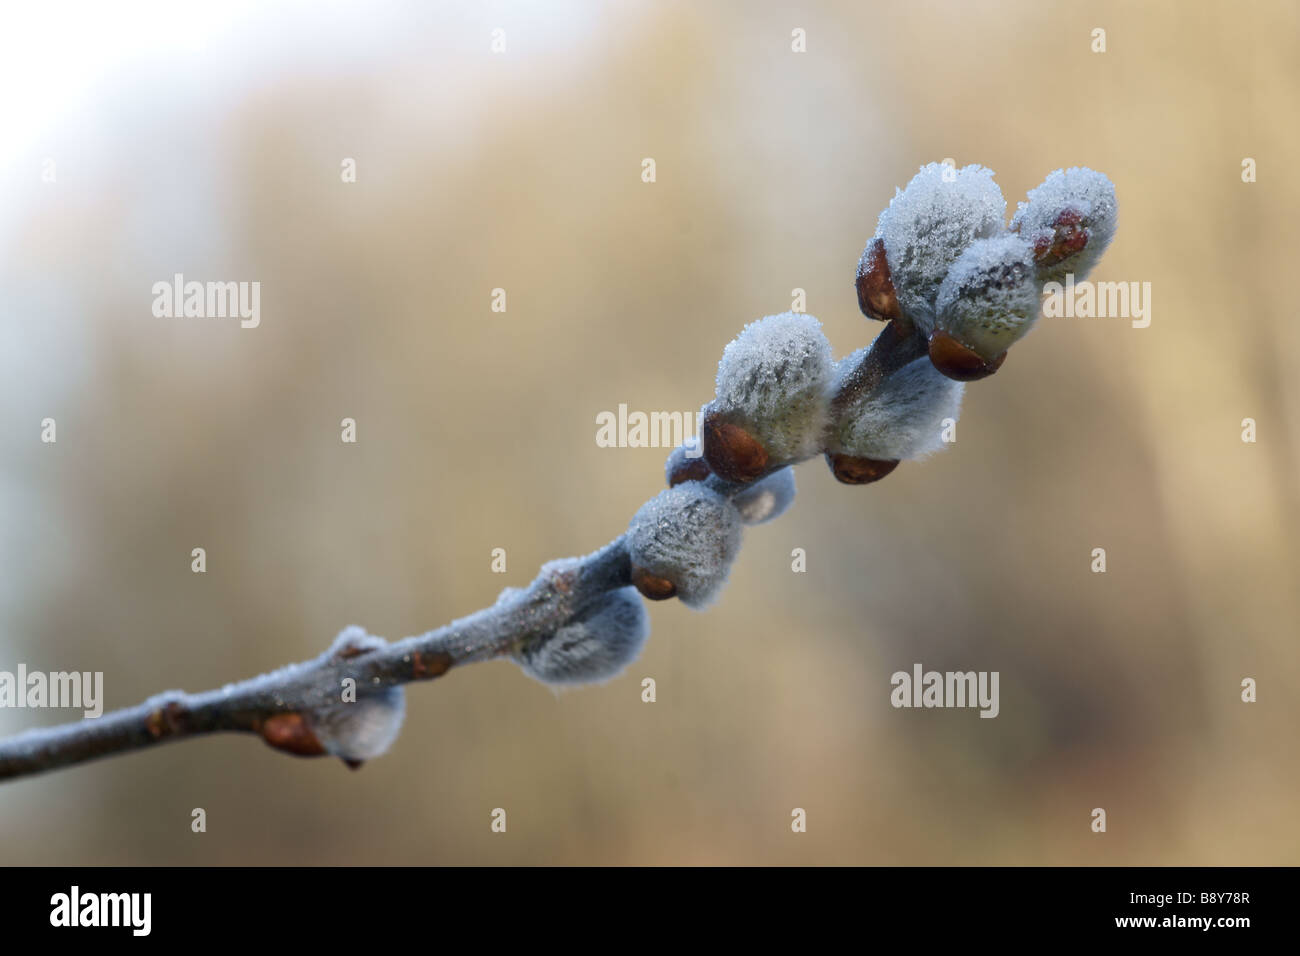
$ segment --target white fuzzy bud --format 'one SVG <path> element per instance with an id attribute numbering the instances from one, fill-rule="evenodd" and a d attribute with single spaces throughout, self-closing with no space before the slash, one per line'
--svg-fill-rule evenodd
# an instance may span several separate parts
<path id="1" fill-rule="evenodd" d="M 325 656 L 346 659 L 355 657 L 387 646 L 387 642 L 384 638 L 370 634 L 362 627 L 358 625 L 349 625 L 340 632 L 332 643 Z"/>
<path id="2" fill-rule="evenodd" d="M 355 765 L 385 753 L 401 731 L 405 711 L 404 694 L 402 686 L 383 686 L 357 685 L 350 696 L 341 685 L 336 691 L 336 699 L 327 704 L 310 709 L 306 715 L 306 721 L 315 740 L 328 753 Z M 388 643 L 381 637 L 368 634 L 363 628 L 353 625 L 342 630 L 321 660 L 350 660 L 386 647 Z"/>
<path id="3" fill-rule="evenodd" d="M 318 740 L 328 753 L 350 762 L 362 762 L 384 754 L 396 739 L 403 723 L 405 711 L 404 693 L 402 686 L 392 686 L 379 689 L 357 688 L 356 700 L 352 702 L 340 701 L 325 708 L 316 709 L 311 713 L 310 724 Z"/>
<path id="4" fill-rule="evenodd" d="M 787 466 L 742 490 L 731 499 L 745 525 L 761 524 L 781 516 L 793 502 L 796 492 L 794 469 Z"/>
<path id="5" fill-rule="evenodd" d="M 649 619 L 641 597 L 632 586 L 604 594 L 586 611 L 550 635 L 532 640 L 514 654 L 514 658 L 526 674 L 544 683 L 569 685 L 604 682 L 621 674 L 638 656 L 649 633 Z"/>
<path id="6" fill-rule="evenodd" d="M 938 372 L 927 357 L 910 363 L 886 378 L 874 391 L 860 395 L 841 409 L 832 429 L 827 451 L 831 453 L 887 461 L 919 458 L 940 448 L 945 419 L 958 417 L 964 386 Z M 865 349 L 844 358 L 837 368 L 837 382 L 861 362 Z"/>
<path id="7" fill-rule="evenodd" d="M 806 314 L 790 312 L 763 318 L 747 325 L 738 337 L 726 346 L 718 367 L 716 399 L 708 406 L 707 413 L 746 431 L 765 448 L 768 466 L 803 460 L 817 454 L 827 415 L 826 386 L 833 372 L 832 350 L 816 318 Z M 713 465 L 713 455 L 706 430 L 705 451 Z"/>
<path id="8" fill-rule="evenodd" d="M 493 605 L 498 607 L 512 600 L 524 592 L 526 589 L 509 586 L 507 586 L 502 589 Z"/>
<path id="9" fill-rule="evenodd" d="M 670 583 L 675 593 L 687 606 L 698 609 L 707 606 L 722 589 L 740 546 L 742 523 L 740 514 L 727 498 L 698 481 L 689 481 L 665 490 L 642 506 L 630 522 L 626 541 L 635 576 L 638 571 Z M 666 597 L 672 594 L 660 594 L 653 597 Z"/>
<path id="10" fill-rule="evenodd" d="M 1027 333 L 1038 317 L 1041 293 L 1030 244 L 1014 233 L 977 241 L 968 247 L 952 266 L 940 287 L 936 303 L 938 312 L 937 326 L 988 360 L 994 359 Z"/>
<path id="11" fill-rule="evenodd" d="M 1099 260 L 1113 238 L 1117 227 L 1117 201 L 1113 183 L 1103 174 L 1083 166 L 1051 172 L 1042 184 L 1029 192 L 1025 201 L 1019 204 L 1010 227 L 1033 246 L 1040 283 L 1062 281 L 1071 272 L 1077 281 L 1084 279 Z"/>
<path id="12" fill-rule="evenodd" d="M 976 239 L 991 237 L 1005 230 L 1006 203 L 990 169 L 974 164 L 955 170 L 942 163 L 923 166 L 903 190 L 899 190 L 880 218 L 877 231 L 882 238 L 894 290 L 902 312 L 929 333 L 935 316 L 934 303 L 941 281 L 962 252 Z"/>

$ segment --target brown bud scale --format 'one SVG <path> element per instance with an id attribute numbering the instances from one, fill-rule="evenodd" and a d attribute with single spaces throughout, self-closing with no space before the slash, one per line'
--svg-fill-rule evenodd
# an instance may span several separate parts
<path id="1" fill-rule="evenodd" d="M 703 433 L 703 457 L 712 472 L 725 480 L 738 483 L 746 483 L 760 476 L 766 471 L 769 457 L 766 448 L 743 427 L 723 421 L 714 413 L 705 419 Z"/>
<path id="2" fill-rule="evenodd" d="M 261 734 L 266 743 L 272 747 L 299 756 L 320 756 L 327 752 L 301 713 L 291 712 L 274 715 L 265 721 L 261 729 Z"/>
<path id="3" fill-rule="evenodd" d="M 856 281 L 856 285 L 860 309 L 867 317 L 882 321 L 887 321 L 900 318 L 901 313 L 886 257 L 882 237 L 871 239 L 860 263 Z"/>
<path id="4" fill-rule="evenodd" d="M 146 728 L 151 737 L 159 739 L 177 734 L 182 728 L 182 722 L 188 713 L 186 706 L 179 701 L 169 701 L 160 708 L 151 712 L 146 719 Z"/>
<path id="5" fill-rule="evenodd" d="M 687 481 L 696 480 L 705 480 L 711 472 L 708 464 L 702 456 L 696 458 L 687 458 L 677 464 L 669 476 L 668 485 L 672 487 Z"/>
<path id="6" fill-rule="evenodd" d="M 828 452 L 825 457 L 836 479 L 843 483 L 856 485 L 876 482 L 889 474 L 900 464 L 899 460 L 880 460 Z"/>
<path id="7" fill-rule="evenodd" d="M 638 566 L 633 566 L 631 575 L 632 583 L 643 596 L 650 600 L 665 600 L 674 597 L 677 592 L 677 587 L 672 581 L 651 574 L 645 569 Z"/>
<path id="8" fill-rule="evenodd" d="M 936 329 L 929 338 L 929 356 L 933 365 L 939 372 L 952 379 L 965 382 L 983 379 L 995 373 L 1005 360 L 1006 351 L 987 361 L 975 351 L 959 341 L 946 331 Z"/>
<path id="9" fill-rule="evenodd" d="M 426 655 L 417 650 L 411 654 L 412 676 L 416 679 L 431 679 L 442 675 L 450 669 L 452 662 L 451 656 L 444 652 L 434 652 Z"/>

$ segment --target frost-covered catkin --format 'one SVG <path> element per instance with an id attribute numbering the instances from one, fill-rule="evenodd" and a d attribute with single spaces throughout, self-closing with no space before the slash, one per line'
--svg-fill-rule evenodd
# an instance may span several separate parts
<path id="1" fill-rule="evenodd" d="M 901 310 L 928 334 L 933 325 L 935 296 L 950 266 L 974 240 L 996 235 L 1005 229 L 1006 202 L 989 169 L 975 164 L 958 169 L 938 163 L 923 166 L 903 190 L 899 190 L 879 218 L 878 235 L 882 238 L 892 283 Z"/>
<path id="2" fill-rule="evenodd" d="M 740 546 L 742 526 L 741 514 L 728 499 L 701 482 L 689 481 L 663 491 L 640 508 L 629 524 L 626 540 L 633 571 L 633 581 L 642 593 L 656 600 L 677 595 L 687 606 L 698 609 L 707 606 L 721 591 Z"/>
<path id="3" fill-rule="evenodd" d="M 356 686 L 354 700 L 347 699 L 343 688 L 338 689 L 338 701 L 312 710 L 309 716 L 309 724 L 317 739 L 326 752 L 351 763 L 357 763 L 375 758 L 387 751 L 399 734 L 405 715 L 404 692 L 402 686 Z M 361 627 L 352 626 L 343 630 L 327 653 L 336 657 L 350 658 L 385 647 L 387 643 L 383 638 L 367 634 Z"/>
<path id="4" fill-rule="evenodd" d="M 794 468 L 787 466 L 746 488 L 731 498 L 745 525 L 755 525 L 765 523 L 781 516 L 793 502 L 796 494 Z"/>
<path id="5" fill-rule="evenodd" d="M 964 385 L 939 373 L 926 357 L 910 363 L 889 376 L 873 391 L 859 396 L 841 409 L 832 427 L 827 447 L 828 453 L 885 461 L 893 461 L 919 458 L 942 447 L 942 434 L 946 418 L 956 420 L 959 414 Z M 852 370 L 861 360 L 865 350 L 860 350 L 840 361 L 837 379 Z"/>
<path id="6" fill-rule="evenodd" d="M 1041 286 L 1037 278 L 1031 246 L 1018 235 L 1008 234 L 973 242 L 952 266 L 940 287 L 937 299 L 938 316 L 936 325 L 988 361 L 996 358 L 1027 333 L 1037 318 L 1041 299 Z"/>
<path id="7" fill-rule="evenodd" d="M 639 655 L 649 632 L 649 619 L 641 597 L 632 586 L 603 594 L 588 610 L 551 634 L 532 640 L 514 654 L 514 659 L 527 675 L 545 683 L 569 685 L 604 682 L 621 674 Z"/>
<path id="8" fill-rule="evenodd" d="M 806 459 L 817 454 L 828 413 L 826 386 L 834 370 L 831 349 L 817 319 L 807 314 L 791 312 L 762 318 L 749 324 L 725 349 L 719 364 L 716 399 L 705 408 L 704 455 L 713 472 L 730 481 L 750 481 L 769 468 Z"/>
<path id="9" fill-rule="evenodd" d="M 340 702 L 313 712 L 310 721 L 312 728 L 326 752 L 349 762 L 359 762 L 372 759 L 385 753 L 396 739 L 403 723 L 405 712 L 404 690 L 400 685 L 376 690 L 358 688 L 355 702 Z"/>
<path id="10" fill-rule="evenodd" d="M 1072 273 L 1076 281 L 1083 280 L 1100 259 L 1113 237 L 1117 226 L 1117 201 L 1114 186 L 1104 174 L 1085 167 L 1075 167 L 1051 172 L 1042 184 L 1029 192 L 1025 201 L 1019 204 L 1009 227 L 1032 245 L 1040 283 L 1064 281 L 1066 275 Z"/>

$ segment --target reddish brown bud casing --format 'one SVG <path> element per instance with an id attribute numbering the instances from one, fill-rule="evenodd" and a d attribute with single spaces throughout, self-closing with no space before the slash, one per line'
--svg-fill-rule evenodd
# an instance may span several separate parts
<path id="1" fill-rule="evenodd" d="M 712 472 L 725 480 L 738 483 L 747 483 L 762 475 L 766 471 L 769 457 L 766 448 L 743 427 L 723 421 L 716 415 L 711 415 L 705 419 L 703 431 L 703 457 Z"/>
<path id="2" fill-rule="evenodd" d="M 420 651 L 414 651 L 411 656 L 411 674 L 414 679 L 431 679 L 440 676 L 448 671 L 453 663 L 450 655 L 444 652 L 436 652 L 425 654 Z"/>
<path id="3" fill-rule="evenodd" d="M 870 241 L 860 261 L 856 281 L 857 294 L 861 311 L 869 318 L 884 321 L 900 318 L 901 313 L 886 257 L 882 237 L 876 237 Z"/>
<path id="4" fill-rule="evenodd" d="M 633 566 L 631 574 L 632 583 L 644 597 L 650 600 L 664 600 L 674 597 L 677 592 L 677 587 L 672 581 L 652 575 L 642 567 Z"/>
<path id="5" fill-rule="evenodd" d="M 929 339 L 929 356 L 932 363 L 939 372 L 952 379 L 964 382 L 973 381 L 985 378 L 995 373 L 1005 360 L 1005 352 L 988 361 L 944 330 L 934 330 Z"/>
<path id="6" fill-rule="evenodd" d="M 181 731 L 183 722 L 189 713 L 183 702 L 172 700 L 150 713 L 146 721 L 146 728 L 151 737 L 159 739 L 177 734 Z"/>
<path id="7" fill-rule="evenodd" d="M 1054 265 L 1082 250 L 1087 244 L 1089 237 L 1087 229 L 1081 225 L 1083 217 L 1077 209 L 1067 208 L 1061 211 L 1052 224 L 1054 232 L 1051 236 L 1041 236 L 1034 241 L 1033 252 L 1034 260 L 1043 265 Z"/>
<path id="8" fill-rule="evenodd" d="M 686 458 L 676 465 L 669 476 L 668 480 L 669 488 L 684 482 L 694 480 L 705 480 L 711 472 L 709 465 L 703 457 Z"/>
<path id="9" fill-rule="evenodd" d="M 843 454 L 833 454 L 828 452 L 825 457 L 836 479 L 842 483 L 858 485 L 878 481 L 892 472 L 900 464 L 899 460 L 880 460 Z"/>
<path id="10" fill-rule="evenodd" d="M 261 729 L 261 734 L 266 743 L 272 747 L 299 756 L 316 756 L 325 755 L 326 751 L 307 721 L 300 713 L 292 712 L 274 715 L 265 721 Z"/>

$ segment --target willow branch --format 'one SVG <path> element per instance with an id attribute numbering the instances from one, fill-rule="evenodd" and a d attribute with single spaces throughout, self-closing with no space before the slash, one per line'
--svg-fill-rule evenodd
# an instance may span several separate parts
<path id="1" fill-rule="evenodd" d="M 324 754 L 302 715 L 336 704 L 343 682 L 350 677 L 359 688 L 392 687 L 439 677 L 455 666 L 501 657 L 533 637 L 553 632 L 601 595 L 630 584 L 628 554 L 621 537 L 581 560 L 548 564 L 528 588 L 508 593 L 495 605 L 430 632 L 373 648 L 337 646 L 314 660 L 298 663 L 221 689 L 192 694 L 176 691 L 160 694 L 139 705 L 62 726 L 29 731 L 0 741 L 0 781 L 36 774 L 92 760 L 213 733 L 232 732 L 258 734 L 277 749 L 300 755 Z"/>
<path id="2" fill-rule="evenodd" d="M 1113 184 L 1102 174 L 1080 167 L 1053 172 L 1020 206 L 1009 230 L 999 217 L 1005 203 L 989 169 L 929 164 L 895 197 L 859 261 L 856 282 L 860 310 L 886 326 L 853 367 L 840 376 L 818 321 L 790 312 L 753 322 L 722 353 L 715 400 L 705 407 L 700 460 L 669 456 L 668 489 L 637 511 L 627 533 L 590 556 L 548 563 L 528 588 L 505 591 L 493 606 L 428 633 L 390 644 L 349 627 L 322 656 L 215 691 L 161 694 L 135 707 L 61 727 L 31 731 L 0 742 L 0 781 L 221 731 L 257 734 L 276 749 L 299 755 L 334 754 L 353 766 L 384 751 L 399 729 L 404 708 L 403 685 L 440 676 L 456 666 L 511 654 L 532 677 L 549 682 L 607 679 L 633 659 L 649 628 L 639 598 L 630 605 L 609 594 L 633 585 L 647 600 L 678 598 L 689 607 L 704 607 L 723 585 L 739 545 L 741 524 L 761 523 L 784 510 L 795 493 L 788 467 L 823 453 L 835 477 L 846 484 L 869 484 L 891 473 L 901 460 L 923 457 L 942 440 L 933 423 L 954 420 L 960 407 L 960 385 L 992 375 L 1037 318 L 1045 283 L 1087 275 L 1114 235 L 1117 210 Z M 906 263 L 897 286 L 890 261 Z M 928 354 L 929 365 L 911 365 Z"/>
<path id="3" fill-rule="evenodd" d="M 364 689 L 394 687 L 439 677 L 454 667 L 507 655 L 531 639 L 556 632 L 603 594 L 631 584 L 630 560 L 622 537 L 584 558 L 548 564 L 528 588 L 508 593 L 496 604 L 427 633 L 380 646 L 335 646 L 320 656 L 216 690 L 197 693 L 168 691 L 131 707 L 61 726 L 31 730 L 0 741 L 0 781 L 36 774 L 167 743 L 217 733 L 246 733 L 260 736 L 272 747 L 299 756 L 317 756 L 327 753 L 313 731 L 307 716 L 336 704 L 345 679 Z M 883 379 L 924 352 L 924 343 L 909 323 L 888 322 L 847 383 L 845 391 L 859 394 L 876 388 Z M 707 485 L 730 499 L 748 486 L 708 475 Z"/>

